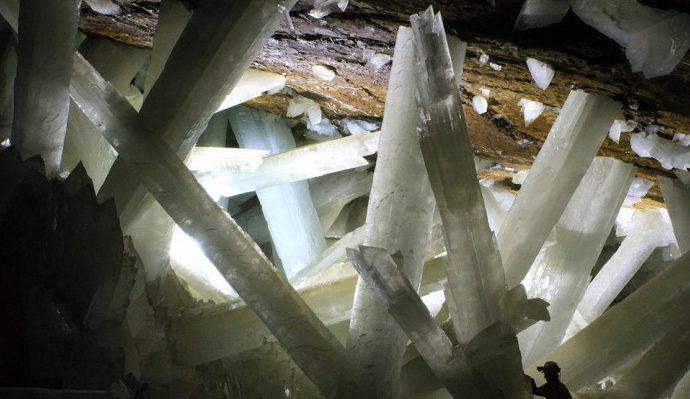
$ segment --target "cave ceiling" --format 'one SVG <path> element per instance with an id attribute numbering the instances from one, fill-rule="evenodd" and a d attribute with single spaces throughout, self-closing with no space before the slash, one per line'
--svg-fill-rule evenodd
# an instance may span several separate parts
<path id="1" fill-rule="evenodd" d="M 486 0 L 460 1 L 370 0 L 365 2 L 351 1 L 345 12 L 331 14 L 320 20 L 309 16 L 310 2 L 300 1 L 290 13 L 292 28 L 285 22 L 269 40 L 252 66 L 257 69 L 284 74 L 290 89 L 319 103 L 327 117 L 334 119 L 349 117 L 380 119 L 383 114 L 390 63 L 377 70 L 365 64 L 363 48 L 392 56 L 397 26 L 408 24 L 408 16 L 432 5 L 442 13 L 447 30 L 469 43 L 460 92 L 475 154 L 503 165 L 488 172 L 493 179 L 508 179 L 514 170 L 529 168 L 558 114 L 550 108 L 526 128 L 518 101 L 523 98 L 541 102 L 550 107 L 559 108 L 572 88 L 605 94 L 624 104 L 620 119 L 636 120 L 640 129 L 653 124 L 659 127 L 659 136 L 671 139 L 675 133 L 690 133 L 690 53 L 685 57 L 671 74 L 647 80 L 639 73 L 632 73 L 622 48 L 569 13 L 561 23 L 544 28 L 525 31 L 514 31 L 513 24 L 522 4 L 522 0 L 496 0 L 495 6 Z M 130 45 L 147 48 L 152 46 L 160 0 L 122 0 L 120 16 L 99 15 L 83 5 L 80 26 L 81 31 L 88 35 L 101 35 Z M 674 176 L 653 159 L 641 158 L 631 151 L 628 134 L 622 134 L 620 144 L 606 138 L 598 155 L 615 157 L 638 166 L 638 176 L 656 181 L 656 175 Z M 533 83 L 525 61 L 528 56 L 552 64 L 556 74 L 548 90 L 541 90 Z M 276 113 L 285 114 L 289 96 L 281 93 L 252 100 L 248 105 Z M 490 89 L 489 110 L 480 116 L 472 109 L 471 100 L 483 88 Z M 690 4 L 683 1 L 649 1 L 645 4 L 690 12 Z M 333 80 L 325 81 L 314 74 L 311 67 L 317 64 L 328 66 L 337 72 Z M 652 205 L 662 200 L 656 183 L 644 204 Z M 500 72 L 478 62 L 481 53 L 489 54 L 490 61 L 502 67 Z"/>

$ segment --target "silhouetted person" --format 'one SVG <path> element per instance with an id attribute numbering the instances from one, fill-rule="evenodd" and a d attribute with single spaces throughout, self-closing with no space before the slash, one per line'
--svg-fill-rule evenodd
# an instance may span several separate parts
<path id="1" fill-rule="evenodd" d="M 545 397 L 547 399 L 572 399 L 572 397 L 564 384 L 560 380 L 560 367 L 555 362 L 549 361 L 541 367 L 537 367 L 538 371 L 543 372 L 547 383 L 539 387 L 537 387 L 534 379 L 530 377 L 533 394 L 539 396 Z"/>

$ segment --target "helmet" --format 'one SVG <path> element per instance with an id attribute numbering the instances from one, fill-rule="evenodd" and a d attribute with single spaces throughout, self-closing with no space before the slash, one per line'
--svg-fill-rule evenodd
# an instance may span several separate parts
<path id="1" fill-rule="evenodd" d="M 537 367 L 537 370 L 546 373 L 556 373 L 560 372 L 560 368 L 557 363 L 556 363 L 552 361 L 547 361 L 544 365 L 544 366 Z"/>

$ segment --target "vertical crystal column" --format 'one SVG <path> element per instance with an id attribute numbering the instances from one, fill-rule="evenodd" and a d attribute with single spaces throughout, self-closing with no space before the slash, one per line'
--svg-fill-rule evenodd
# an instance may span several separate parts
<path id="1" fill-rule="evenodd" d="M 69 84 L 72 66 L 74 40 L 77 30 L 80 0 L 23 0 L 19 12 L 19 34 L 17 73 L 15 82 L 14 113 L 12 140 L 24 158 L 39 154 L 44 159 L 47 176 L 58 174 L 67 124 L 69 105 Z"/>
<path id="2" fill-rule="evenodd" d="M 544 257 L 532 267 L 525 284 L 527 288 L 528 296 L 542 298 L 550 304 L 549 311 L 552 319 L 548 322 L 540 322 L 521 333 L 519 337 L 525 364 L 531 364 L 552 350 L 561 343 L 578 302 L 586 289 L 591 271 L 596 262 L 610 232 L 619 209 L 625 197 L 633 176 L 633 166 L 612 158 L 602 158 L 596 157 L 569 202 L 562 216 L 554 228 L 555 243 L 547 248 Z"/>
<path id="3" fill-rule="evenodd" d="M 295 362 L 326 396 L 332 395 L 336 388 L 338 376 L 343 373 L 342 347 L 293 289 L 281 279 L 255 244 L 209 196 L 180 159 L 160 138 L 142 133 L 136 121 L 136 112 L 84 59 L 76 55 L 70 93 L 76 104 L 109 141 L 174 220 L 185 232 L 198 241 L 207 257 L 212 260 L 232 286 L 268 327 Z"/>
<path id="4" fill-rule="evenodd" d="M 448 258 L 447 272 L 449 288 L 459 313 L 452 318 L 459 341 L 465 345 L 480 331 L 502 318 L 499 302 L 506 291 L 499 255 L 495 248 L 475 170 L 472 149 L 468 138 L 453 72 L 440 16 L 435 17 L 425 13 L 411 18 L 416 43 L 418 98 L 419 105 L 424 115 L 419 139 L 424 159 L 441 217 Z"/>
<path id="5" fill-rule="evenodd" d="M 658 178 L 671 221 L 676 240 L 680 249 L 681 253 L 686 253 L 690 248 L 690 207 L 687 206 L 690 204 L 690 189 L 677 179 L 672 179 L 658 175 Z"/>
<path id="6" fill-rule="evenodd" d="M 569 200 L 585 173 L 607 133 L 620 108 L 620 104 L 602 95 L 588 94 L 582 91 L 572 91 L 565 103 L 538 155 L 497 236 L 498 247 L 502 258 L 508 287 L 512 287 L 520 283 L 525 276 L 545 240 L 560 217 Z"/>
<path id="7" fill-rule="evenodd" d="M 616 297 L 657 247 L 669 245 L 672 241 L 672 233 L 659 211 L 638 211 L 636 215 L 637 219 L 632 231 L 623 241 L 618 249 L 590 283 L 577 307 L 576 314 L 573 320 L 570 334 L 573 333 L 594 320 L 606 310 Z"/>
<path id="8" fill-rule="evenodd" d="M 305 267 L 315 261 L 326 248 L 326 244 L 319 220 L 310 195 L 307 181 L 297 181 L 256 190 L 274 244 L 282 263 L 286 277 L 289 279 Z M 243 148 L 267 150 L 274 154 L 283 152 L 295 148 L 295 142 L 291 131 L 284 119 L 272 114 L 239 106 L 229 110 L 229 119 L 238 141 Z"/>
<path id="9" fill-rule="evenodd" d="M 425 12 L 410 18 L 414 36 L 416 60 L 415 65 L 418 90 L 417 100 L 422 118 L 419 139 L 424 160 L 441 218 L 447 253 L 446 272 L 448 279 L 448 306 L 458 339 L 461 344 L 469 344 L 475 339 L 474 350 L 467 353 L 470 363 L 477 373 L 489 379 L 482 389 L 484 395 L 492 395 L 492 391 L 510 392 L 513 398 L 528 398 L 529 394 L 523 372 L 519 347 L 514 331 L 503 326 L 504 315 L 500 303 L 506 293 L 505 279 L 500 258 L 488 220 L 475 168 L 473 154 L 461 108 L 458 85 L 452 63 L 440 14 L 435 14 L 430 6 Z M 472 356 L 489 350 L 494 351 L 489 355 Z M 493 367 L 500 362 L 502 367 Z"/>
<path id="10" fill-rule="evenodd" d="M 364 240 L 365 245 L 383 248 L 391 253 L 401 251 L 403 258 L 402 270 L 416 290 L 419 286 L 425 251 L 432 219 L 434 203 L 416 136 L 418 113 L 414 99 L 416 88 L 414 73 L 414 43 L 410 29 L 401 27 L 398 32 L 389 82 L 378 154 L 365 225 Z M 340 391 L 341 397 L 395 397 L 398 389 L 401 364 L 407 338 L 381 305 L 363 280 L 359 279 L 356 288 L 349 332 L 346 356 L 353 370 L 354 380 L 351 384 L 343 384 Z"/>
<path id="11" fill-rule="evenodd" d="M 690 303 L 690 254 L 686 254 L 630 295 L 623 301 L 610 309 L 581 331 L 526 369 L 529 373 L 536 372 L 536 366 L 550 360 L 558 363 L 562 370 L 562 381 L 573 391 L 597 382 L 642 353 L 658 341 L 665 332 L 676 326 L 690 321 L 690 312 L 686 311 Z M 606 356 L 592 356 L 600 353 Z"/>

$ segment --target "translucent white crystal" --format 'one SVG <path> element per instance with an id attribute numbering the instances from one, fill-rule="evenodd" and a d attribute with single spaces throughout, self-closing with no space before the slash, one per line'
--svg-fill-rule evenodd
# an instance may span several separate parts
<path id="1" fill-rule="evenodd" d="M 486 88 L 481 88 L 480 90 L 481 96 L 482 96 L 488 100 L 490 96 L 490 89 Z"/>
<path id="2" fill-rule="evenodd" d="M 258 189 L 257 194 L 275 246 L 288 279 L 316 260 L 326 247 L 324 238 L 316 211 L 313 205 L 306 180 Z M 243 148 L 267 150 L 274 154 L 282 153 L 295 147 L 294 137 L 285 120 L 271 114 L 242 107 L 234 107 L 229 114 L 229 119 L 238 141 Z"/>
<path id="3" fill-rule="evenodd" d="M 655 343 L 664 332 L 674 327 L 690 321 L 690 313 L 686 311 L 690 298 L 690 280 L 689 255 L 685 255 L 666 268 L 620 303 L 613 306 L 586 328 L 532 365 L 525 369 L 528 374 L 537 375 L 536 367 L 548 360 L 557 362 L 562 370 L 561 378 L 570 390 L 576 391 L 585 386 L 597 383 L 640 355 Z M 607 356 L 592 356 L 593 353 L 601 353 Z"/>
<path id="4" fill-rule="evenodd" d="M 118 15 L 121 11 L 119 6 L 110 0 L 83 0 L 94 12 L 106 15 Z"/>
<path id="5" fill-rule="evenodd" d="M 318 77 L 324 80 L 329 81 L 333 80 L 336 75 L 335 71 L 332 67 L 320 64 L 312 65 L 312 72 Z"/>
<path id="6" fill-rule="evenodd" d="M 329 118 L 322 118 L 318 123 L 312 124 L 308 119 L 307 123 L 307 127 L 308 131 L 307 138 L 313 139 L 317 141 L 323 141 L 342 137 L 338 131 L 337 127 L 333 124 Z M 316 134 L 308 134 L 312 132 Z"/>
<path id="7" fill-rule="evenodd" d="M 490 61 L 489 65 L 492 69 L 496 71 L 500 71 L 502 68 L 502 66 L 498 64 L 491 62 Z"/>
<path id="8" fill-rule="evenodd" d="M 541 61 L 537 60 L 533 58 L 527 58 L 526 62 L 531 75 L 533 80 L 537 86 L 543 90 L 546 90 L 550 84 L 554 76 L 555 72 L 551 66 Z"/>
<path id="9" fill-rule="evenodd" d="M 572 90 L 563 107 L 532 167 L 512 207 L 504 224 L 498 233 L 497 240 L 506 272 L 506 280 L 510 288 L 518 284 L 527 273 L 539 250 L 559 218 L 595 155 L 620 108 L 619 104 L 606 97 Z M 550 187 L 545 192 L 544 187 Z"/>
<path id="10" fill-rule="evenodd" d="M 345 11 L 348 5 L 349 0 L 313 0 L 313 8 L 309 11 L 309 15 L 315 18 L 322 18 L 337 10 Z"/>
<path id="11" fill-rule="evenodd" d="M 623 206 L 631 206 L 640 202 L 641 200 L 653 186 L 655 182 L 642 178 L 634 178 L 632 182 L 628 191 L 627 196 L 624 202 Z"/>
<path id="12" fill-rule="evenodd" d="M 690 149 L 680 143 L 665 139 L 655 134 L 648 135 L 642 133 L 631 134 L 630 142 L 632 150 L 639 156 L 649 158 L 653 158 L 660 162 L 662 167 L 668 170 L 674 168 L 686 170 L 690 165 Z"/>
<path id="13" fill-rule="evenodd" d="M 136 112 L 83 58 L 76 56 L 70 86 L 71 96 L 76 104 L 109 141 L 161 204 L 183 230 L 202 244 L 203 251 L 222 271 L 233 287 L 281 342 L 296 363 L 323 391 L 333 395 L 338 384 L 336 376 L 343 370 L 342 347 L 299 296 L 275 271 L 270 263 L 248 236 L 217 205 L 196 181 L 194 177 L 177 155 L 161 138 L 142 132 L 138 125 L 130 123 L 136 118 Z"/>
<path id="14" fill-rule="evenodd" d="M 631 165 L 612 158 L 597 158 L 593 160 L 551 234 L 555 241 L 543 249 L 543 256 L 534 263 L 523 283 L 526 287 L 528 296 L 541 298 L 549 303 L 550 321 L 537 323 L 519 334 L 521 347 L 526 365 L 533 363 L 559 345 L 565 335 L 578 301 L 586 289 L 590 274 L 608 237 L 635 170 Z M 588 252 L 583 252 L 582 248 L 588 248 Z"/>
<path id="15" fill-rule="evenodd" d="M 633 230 L 623 241 L 620 247 L 616 252 L 602 268 L 589 285 L 577 308 L 578 315 L 585 324 L 590 323 L 605 311 L 643 263 L 656 247 L 666 246 L 675 241 L 668 216 L 660 210 L 651 212 L 637 209 L 633 216 Z M 576 322 L 571 326 L 571 334 L 583 326 Z"/>
<path id="16" fill-rule="evenodd" d="M 12 140 L 24 159 L 39 154 L 44 162 L 47 176 L 58 175 L 68 120 L 69 102 L 69 83 L 72 66 L 73 51 L 79 16 L 79 0 L 48 1 L 24 1 L 19 9 L 19 41 L 17 51 L 17 71 L 15 79 L 14 104 L 14 114 Z M 51 28 L 41 30 L 36 21 Z"/>
<path id="17" fill-rule="evenodd" d="M 380 125 L 376 123 L 370 122 L 364 120 L 356 119 L 345 118 L 340 121 L 349 134 L 354 135 L 371 132 L 379 129 Z"/>
<path id="18" fill-rule="evenodd" d="M 533 122 L 543 113 L 545 109 L 544 105 L 540 102 L 526 99 L 522 98 L 517 105 L 521 105 L 520 106 L 523 113 L 523 117 L 525 126 L 529 126 Z"/>
<path id="19" fill-rule="evenodd" d="M 489 61 L 489 55 L 486 54 L 482 52 L 479 57 L 479 62 L 480 66 L 482 66 L 486 65 Z"/>
<path id="20" fill-rule="evenodd" d="M 677 142 L 682 145 L 688 147 L 686 146 L 690 146 L 690 135 L 686 135 L 681 133 L 675 133 L 673 137 L 673 141 Z"/>
<path id="21" fill-rule="evenodd" d="M 637 127 L 637 123 L 633 120 L 629 120 L 625 121 L 621 120 L 615 120 L 611 126 L 609 130 L 609 138 L 615 142 L 619 143 L 621 133 L 633 131 Z"/>
<path id="22" fill-rule="evenodd" d="M 674 170 L 673 172 L 676 177 L 686 186 L 690 186 L 690 171 L 682 170 Z"/>
<path id="23" fill-rule="evenodd" d="M 513 175 L 512 180 L 511 180 L 513 184 L 522 185 L 527 177 L 528 173 L 529 173 L 529 169 L 524 169 L 519 171 Z"/>
<path id="24" fill-rule="evenodd" d="M 322 112 L 318 103 L 310 99 L 298 95 L 289 100 L 286 116 L 289 117 L 297 117 L 301 115 L 305 115 L 311 124 L 318 124 L 322 118 Z"/>
<path id="25" fill-rule="evenodd" d="M 243 74 L 230 93 L 225 98 L 218 108 L 216 113 L 260 96 L 265 93 L 272 94 L 276 93 L 285 87 L 286 79 L 284 75 L 253 69 L 250 68 Z"/>
<path id="26" fill-rule="evenodd" d="M 690 207 L 687 206 L 690 204 L 690 189 L 680 181 L 661 176 L 658 177 L 661 189 L 667 208 L 677 243 L 682 254 L 690 251 Z"/>
<path id="27" fill-rule="evenodd" d="M 268 150 L 211 147 L 195 147 L 187 163 L 190 170 L 199 172 L 226 171 L 231 173 L 242 172 L 251 172 L 257 169 L 263 163 L 263 159 L 270 154 Z"/>
<path id="28" fill-rule="evenodd" d="M 522 30 L 543 27 L 551 24 L 560 22 L 567 13 L 570 7 L 567 0 L 525 0 L 520 11 L 520 13 L 515 23 L 515 29 Z"/>
<path id="29" fill-rule="evenodd" d="M 368 58 L 366 66 L 376 71 L 380 70 L 386 64 L 391 61 L 392 57 L 387 54 L 378 53 L 374 53 Z"/>
<path id="30" fill-rule="evenodd" d="M 626 56 L 629 61 L 633 72 L 642 72 L 647 79 L 671 73 L 690 47 L 690 15 L 674 11 L 657 9 L 643 5 L 637 1 L 621 0 L 610 0 L 602 3 L 596 0 L 570 0 L 574 12 L 585 22 L 611 38 L 626 49 Z"/>
<path id="31" fill-rule="evenodd" d="M 419 285 L 424 257 L 433 215 L 433 199 L 417 138 L 416 128 L 419 113 L 415 101 L 416 86 L 414 65 L 415 59 L 413 35 L 409 28 L 401 27 L 398 31 L 386 98 L 382 130 L 364 232 L 364 244 L 384 248 L 392 252 L 400 251 L 404 259 L 401 269 L 415 288 Z M 363 280 L 358 278 L 349 331 L 347 348 L 349 361 L 355 375 L 353 386 L 345 396 L 354 398 L 371 395 L 387 397 L 396 391 L 407 338 L 382 306 Z"/>
<path id="32" fill-rule="evenodd" d="M 475 111 L 476 112 L 481 115 L 482 114 L 486 113 L 488 109 L 488 103 L 486 98 L 482 96 L 474 96 L 472 100 L 472 105 Z"/>

